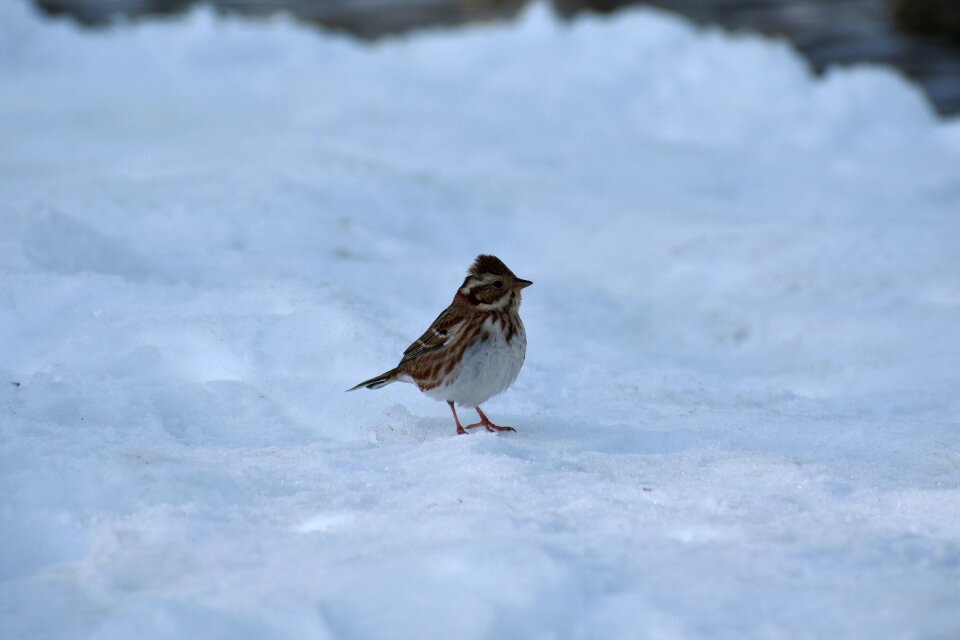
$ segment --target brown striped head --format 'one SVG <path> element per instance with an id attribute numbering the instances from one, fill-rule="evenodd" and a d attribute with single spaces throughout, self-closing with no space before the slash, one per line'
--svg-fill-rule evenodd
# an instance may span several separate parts
<path id="1" fill-rule="evenodd" d="M 518 308 L 521 300 L 520 290 L 530 285 L 531 281 L 519 278 L 497 257 L 490 255 L 481 255 L 476 258 L 456 296 L 457 300 L 480 311 L 496 311 Z"/>

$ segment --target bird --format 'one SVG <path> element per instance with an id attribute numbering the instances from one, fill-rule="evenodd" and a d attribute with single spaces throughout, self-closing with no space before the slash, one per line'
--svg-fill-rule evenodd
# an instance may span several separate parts
<path id="1" fill-rule="evenodd" d="M 483 412 L 480 405 L 510 387 L 516 379 L 524 362 L 527 342 L 525 329 L 519 314 L 522 290 L 534 283 L 518 277 L 497 256 L 481 254 L 475 260 L 449 306 L 443 310 L 424 333 L 407 348 L 397 366 L 381 374 L 360 383 L 347 391 L 353 391 L 361 388 L 378 389 L 397 381 L 412 382 L 427 396 L 447 403 L 452 411 L 458 434 L 467 434 L 467 430 L 482 427 L 488 432 L 515 431 L 514 427 L 495 425 Z M 475 409 L 481 421 L 465 426 L 461 424 L 455 405 Z"/>

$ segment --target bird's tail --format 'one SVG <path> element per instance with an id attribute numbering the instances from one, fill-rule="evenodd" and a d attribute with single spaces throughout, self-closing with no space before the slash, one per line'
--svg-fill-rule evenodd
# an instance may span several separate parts
<path id="1" fill-rule="evenodd" d="M 395 368 L 391 370 L 367 380 L 366 380 L 347 390 L 348 391 L 352 391 L 364 387 L 370 389 L 377 389 L 396 381 L 398 379 L 399 373 L 398 369 Z"/>

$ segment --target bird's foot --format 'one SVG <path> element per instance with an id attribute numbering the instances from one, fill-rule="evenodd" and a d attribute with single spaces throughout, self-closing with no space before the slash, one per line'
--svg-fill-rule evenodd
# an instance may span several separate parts
<path id="1" fill-rule="evenodd" d="M 489 432 L 516 431 L 513 427 L 507 426 L 499 426 L 487 420 L 468 425 L 465 429 L 471 429 L 480 427 L 484 427 Z"/>
<path id="2" fill-rule="evenodd" d="M 461 424 L 454 405 L 453 401 L 448 401 L 448 405 L 452 411 L 455 422 L 457 429 L 457 434 L 460 435 L 468 433 Z"/>

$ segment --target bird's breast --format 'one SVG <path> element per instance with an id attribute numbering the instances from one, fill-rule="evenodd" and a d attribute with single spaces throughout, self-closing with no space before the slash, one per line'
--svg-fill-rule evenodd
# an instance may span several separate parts
<path id="1" fill-rule="evenodd" d="M 463 352 L 462 359 L 446 383 L 428 392 L 432 396 L 452 401 L 465 406 L 476 406 L 507 389 L 516 380 L 525 358 L 526 338 L 522 323 L 516 315 L 506 321 L 493 315 L 484 320 L 474 340 Z"/>

